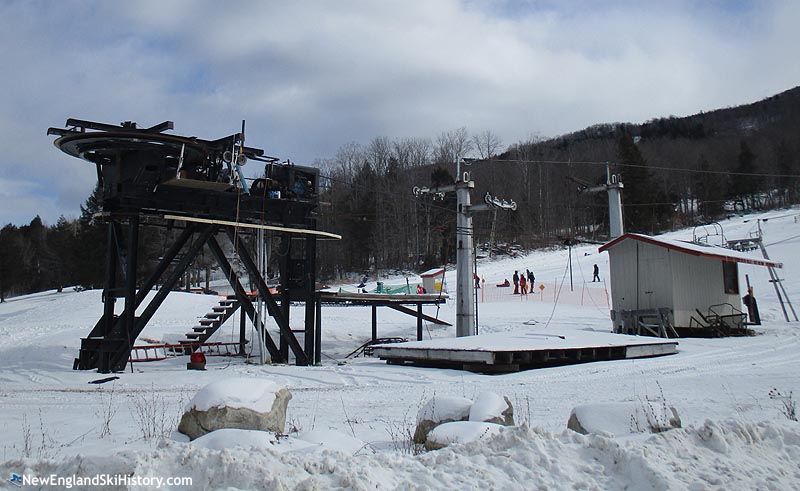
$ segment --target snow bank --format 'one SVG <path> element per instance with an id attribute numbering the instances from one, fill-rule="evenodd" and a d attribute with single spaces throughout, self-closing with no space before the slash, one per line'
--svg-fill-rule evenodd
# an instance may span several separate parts
<path id="1" fill-rule="evenodd" d="M 502 425 L 480 421 L 458 421 L 442 424 L 433 429 L 429 434 L 425 446 L 429 449 L 436 449 L 455 444 L 467 443 L 486 438 L 496 435 L 502 427 Z"/>
<path id="2" fill-rule="evenodd" d="M 313 429 L 315 430 L 303 431 L 293 435 L 296 438 L 313 444 L 322 450 L 336 451 L 352 455 L 365 452 L 371 452 L 371 448 L 368 444 L 361 440 L 346 434 L 334 430 L 326 429 Z"/>
<path id="3" fill-rule="evenodd" d="M 278 438 L 274 433 L 256 430 L 250 430 L 226 428 L 217 430 L 202 436 L 190 443 L 195 446 L 215 450 L 219 450 L 240 448 L 244 449 L 261 448 L 268 448 L 280 452 L 295 451 L 318 446 L 312 443 L 292 438 Z"/>
<path id="4" fill-rule="evenodd" d="M 611 403 L 602 403 L 581 405 L 574 408 L 569 418 L 568 427 L 573 430 L 583 434 L 596 433 L 605 433 L 615 436 L 637 433 L 662 431 L 682 426 L 676 410 L 661 403 L 653 401 L 643 401 L 641 402 Z"/>
<path id="5" fill-rule="evenodd" d="M 269 449 L 279 453 L 296 452 L 307 453 L 327 451 L 339 452 L 349 455 L 353 455 L 359 452 L 370 452 L 369 445 L 362 441 L 334 430 L 314 430 L 298 433 L 288 436 L 278 436 L 274 433 L 257 430 L 251 430 L 226 428 L 214 431 L 202 436 L 191 442 L 193 446 L 212 450 L 255 449 Z"/>
<path id="6" fill-rule="evenodd" d="M 416 489 L 493 489 L 516 490 L 543 489 L 653 489 L 658 490 L 749 489 L 795 490 L 800 479 L 800 426 L 788 421 L 782 424 L 768 423 L 708 422 L 696 428 L 681 429 L 637 439 L 616 439 L 600 435 L 584 436 L 570 431 L 554 434 L 525 427 L 508 428 L 491 438 L 420 455 L 390 453 L 329 457 L 291 452 L 282 454 L 272 448 L 214 450 L 190 444 L 167 443 L 157 450 L 146 452 L 129 451 L 105 457 L 74 457 L 59 461 L 12 461 L 0 466 L 0 473 L 21 472 L 33 475 L 91 475 L 95 473 L 128 473 L 138 476 L 188 476 L 193 478 L 193 489 L 361 490 Z"/>

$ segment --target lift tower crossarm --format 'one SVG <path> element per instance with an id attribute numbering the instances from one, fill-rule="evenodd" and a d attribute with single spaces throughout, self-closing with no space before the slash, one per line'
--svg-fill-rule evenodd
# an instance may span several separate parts
<path id="1" fill-rule="evenodd" d="M 469 336 L 477 333 L 475 306 L 473 295 L 474 257 L 472 216 L 476 213 L 498 208 L 516 210 L 516 203 L 492 197 L 489 193 L 485 196 L 483 204 L 472 206 L 470 202 L 470 192 L 475 186 L 468 172 L 457 171 L 457 180 L 454 184 L 429 188 L 414 187 L 413 192 L 416 197 L 425 194 L 432 194 L 443 197 L 445 193 L 455 191 L 457 200 L 456 249 L 457 290 L 456 295 L 456 335 L 460 337 Z M 456 169 L 460 169 L 459 162 Z"/>
<path id="2" fill-rule="evenodd" d="M 582 193 L 591 193 L 608 192 L 609 214 L 609 231 L 610 239 L 612 240 L 623 235 L 622 203 L 621 202 L 621 191 L 624 187 L 623 183 L 618 180 L 617 176 L 611 174 L 609 164 L 606 162 L 606 167 L 607 179 L 605 184 L 594 186 L 590 183 L 568 175 L 568 179 L 572 180 L 580 185 L 578 191 Z"/>

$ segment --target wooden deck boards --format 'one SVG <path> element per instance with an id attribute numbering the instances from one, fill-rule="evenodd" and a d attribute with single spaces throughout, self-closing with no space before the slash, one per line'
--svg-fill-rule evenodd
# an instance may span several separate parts
<path id="1" fill-rule="evenodd" d="M 661 356 L 677 353 L 677 341 L 664 339 L 584 331 L 547 331 L 549 332 L 498 333 L 460 338 L 442 339 L 374 346 L 374 355 L 392 364 L 450 368 L 486 373 L 505 373 L 538 368 L 592 362 Z"/>

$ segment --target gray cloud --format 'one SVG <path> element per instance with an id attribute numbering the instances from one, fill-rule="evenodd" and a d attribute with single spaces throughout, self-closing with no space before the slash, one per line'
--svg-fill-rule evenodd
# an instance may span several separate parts
<path id="1" fill-rule="evenodd" d="M 0 5 L 0 40 L 5 48 L 0 57 L 7 74 L 0 81 L 4 109 L 0 114 L 0 133 L 3 138 L 0 222 L 26 223 L 37 213 L 52 224 L 61 213 L 74 216 L 95 183 L 93 166 L 59 153 L 45 134 L 46 127 L 62 125 L 68 116 L 113 123 L 134 119 L 145 126 L 172 119 L 178 133 L 214 138 L 236 132 L 242 119 L 247 119 L 249 142 L 276 156 L 302 162 L 333 155 L 340 144 L 385 135 L 396 137 L 432 136 L 463 125 L 475 132 L 489 129 L 501 135 L 506 145 L 535 134 L 552 136 L 601 122 L 642 121 L 654 117 L 685 114 L 754 101 L 797 85 L 800 67 L 791 62 L 800 37 L 796 29 L 800 8 L 796 2 L 557 2 L 529 1 L 463 2 L 448 0 L 417 2 L 261 2 L 169 1 L 146 0 L 126 2 L 7 2 Z"/>

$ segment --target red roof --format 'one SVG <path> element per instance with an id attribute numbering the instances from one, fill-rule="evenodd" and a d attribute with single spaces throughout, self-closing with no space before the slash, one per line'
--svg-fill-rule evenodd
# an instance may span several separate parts
<path id="1" fill-rule="evenodd" d="M 439 276 L 444 274 L 445 270 L 444 268 L 436 268 L 429 270 L 420 274 L 420 277 L 424 278 L 431 277 Z"/>
<path id="2" fill-rule="evenodd" d="M 656 238 L 639 234 L 627 233 L 605 244 L 599 248 L 599 252 L 603 252 L 612 248 L 621 242 L 629 239 L 634 240 L 696 256 L 709 258 L 732 262 L 750 264 L 778 268 L 782 268 L 782 263 L 777 262 L 761 258 L 753 257 L 738 251 L 715 246 L 662 238 Z"/>

